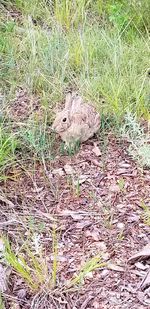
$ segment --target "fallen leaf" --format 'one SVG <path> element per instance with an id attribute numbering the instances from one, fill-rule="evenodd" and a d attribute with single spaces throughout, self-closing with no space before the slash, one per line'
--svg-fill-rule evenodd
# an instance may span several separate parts
<path id="1" fill-rule="evenodd" d="M 118 222 L 117 224 L 117 228 L 121 230 L 123 230 L 125 228 L 125 224 L 121 222 Z"/>
<path id="2" fill-rule="evenodd" d="M 107 247 L 105 242 L 103 241 L 99 241 L 96 246 L 98 247 L 100 251 L 106 252 L 107 251 Z"/>
<path id="3" fill-rule="evenodd" d="M 149 268 L 149 266 L 147 265 L 142 264 L 144 263 L 138 262 L 136 263 L 135 264 L 136 268 L 140 269 L 141 270 L 145 270 Z"/>
<path id="4" fill-rule="evenodd" d="M 94 231 L 87 230 L 85 233 L 86 238 L 87 237 L 91 237 L 94 241 L 99 241 L 99 236 L 100 238 L 99 233 L 99 232 L 95 230 L 96 231 L 92 230 Z"/>
<path id="5" fill-rule="evenodd" d="M 74 185 L 82 184 L 83 183 L 88 180 L 89 176 L 87 175 L 80 175 L 78 179 L 74 181 Z"/>
<path id="6" fill-rule="evenodd" d="M 140 285 L 140 287 L 142 291 L 149 287 L 150 285 L 150 267 L 149 269 L 142 281 Z"/>
<path id="7" fill-rule="evenodd" d="M 145 260 L 149 258 L 150 258 L 150 243 L 146 245 L 142 250 L 131 257 L 130 257 L 128 261 L 133 264 L 137 261 Z"/>
<path id="8" fill-rule="evenodd" d="M 108 277 L 109 271 L 108 269 L 107 269 L 103 269 L 101 272 L 100 276 L 103 280 L 107 275 Z"/>
<path id="9" fill-rule="evenodd" d="M 65 166 L 64 164 L 64 169 L 66 174 L 69 175 L 71 175 L 75 173 L 75 171 L 72 167 L 71 165 L 67 164 Z"/>
<path id="10" fill-rule="evenodd" d="M 43 187 L 39 187 L 39 189 L 37 186 L 36 188 L 31 190 L 33 193 L 40 193 L 43 189 Z"/>
<path id="11" fill-rule="evenodd" d="M 60 213 L 64 216 L 70 216 L 75 220 L 79 220 L 83 219 L 83 217 L 80 213 L 71 211 L 66 209 L 64 210 Z"/>
<path id="12" fill-rule="evenodd" d="M 77 222 L 76 227 L 78 229 L 82 229 L 93 224 L 92 223 L 91 221 L 85 221 L 85 220 L 81 222 Z"/>
<path id="13" fill-rule="evenodd" d="M 99 162 L 95 159 L 91 158 L 87 158 L 87 161 L 89 161 L 94 165 L 102 168 L 103 167 L 103 163 L 101 162 Z"/>
<path id="14" fill-rule="evenodd" d="M 120 192 L 120 190 L 119 185 L 115 184 L 111 184 L 113 185 L 110 185 L 109 190 L 112 192 Z"/>
<path id="15" fill-rule="evenodd" d="M 121 162 L 117 165 L 121 168 L 131 168 L 131 164 L 125 162 Z"/>
<path id="16" fill-rule="evenodd" d="M 94 148 L 92 150 L 93 153 L 98 157 L 102 155 L 102 154 L 99 148 L 95 142 L 94 144 Z"/>
<path id="17" fill-rule="evenodd" d="M 55 175 L 63 176 L 64 174 L 64 172 L 62 168 L 57 168 L 59 169 L 53 169 L 52 174 Z"/>
<path id="18" fill-rule="evenodd" d="M 108 262 L 107 267 L 108 269 L 120 272 L 124 272 L 125 271 L 123 267 L 112 263 L 110 262 Z"/>

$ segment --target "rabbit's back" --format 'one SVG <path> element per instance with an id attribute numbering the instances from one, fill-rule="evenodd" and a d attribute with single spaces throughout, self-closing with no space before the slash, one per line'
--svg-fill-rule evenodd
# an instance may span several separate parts
<path id="1" fill-rule="evenodd" d="M 100 126 L 100 116 L 92 105 L 86 103 L 81 105 L 79 110 L 73 113 L 72 118 L 72 124 L 69 131 L 73 134 L 74 131 L 74 136 L 77 135 L 82 143 L 90 138 L 99 130 Z"/>

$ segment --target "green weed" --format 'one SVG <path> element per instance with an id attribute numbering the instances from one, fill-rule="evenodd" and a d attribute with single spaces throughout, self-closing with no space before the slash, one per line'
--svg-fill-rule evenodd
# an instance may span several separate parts
<path id="1" fill-rule="evenodd" d="M 150 207 L 143 202 L 141 204 L 142 210 L 143 208 L 142 218 L 145 224 L 149 226 L 150 226 Z"/>
<path id="2" fill-rule="evenodd" d="M 130 113 L 127 113 L 126 117 L 125 118 L 125 122 L 123 126 L 121 127 L 120 132 L 121 130 L 121 135 L 126 138 L 130 143 L 130 145 L 128 151 L 131 156 L 136 160 L 138 161 L 141 166 L 143 166 L 150 167 L 150 153 L 149 136 L 149 132 L 145 133 L 143 128 L 137 120 L 137 117 Z"/>
<path id="3" fill-rule="evenodd" d="M 119 178 L 117 182 L 119 187 L 120 191 L 124 192 L 125 190 L 125 181 L 123 177 L 122 177 L 120 178 Z"/>
<path id="4" fill-rule="evenodd" d="M 19 133 L 20 135 L 20 142 L 22 146 L 23 147 L 29 152 L 33 153 L 36 157 L 41 159 L 43 156 L 47 159 L 52 159 L 53 157 L 53 146 L 55 141 L 55 137 L 51 133 L 47 132 L 46 128 L 47 126 L 46 122 L 44 123 L 39 123 L 35 121 L 31 121 L 26 127 L 22 127 Z"/>
<path id="5" fill-rule="evenodd" d="M 50 274 L 47 261 L 42 250 L 37 244 L 38 238 L 36 241 L 36 253 L 31 250 L 29 246 L 25 243 L 22 247 L 22 252 L 20 252 L 17 256 L 16 254 L 11 248 L 9 241 L 5 237 L 4 242 L 4 259 L 7 263 L 9 265 L 17 272 L 20 277 L 24 279 L 24 280 L 28 286 L 32 291 L 37 291 L 41 288 L 45 287 L 45 289 L 53 288 L 56 286 L 57 272 L 57 240 L 55 228 L 54 227 L 52 234 L 52 242 L 53 260 L 52 273 Z"/>
<path id="6" fill-rule="evenodd" d="M 5 133 L 5 130 L 3 126 L 1 126 L 0 129 L 0 167 L 1 171 L 4 171 L 8 166 L 12 165 L 15 160 L 16 156 L 16 150 L 18 146 L 18 142 L 16 137 L 15 134 L 9 134 Z"/>
<path id="7" fill-rule="evenodd" d="M 0 309 L 5 309 L 2 297 L 1 292 L 0 295 Z"/>
<path id="8" fill-rule="evenodd" d="M 69 287 L 76 286 L 74 285 L 79 285 L 83 284 L 84 280 L 89 273 L 99 268 L 105 267 L 106 265 L 106 263 L 101 262 L 101 257 L 94 257 L 92 258 L 84 264 L 79 273 L 79 274 L 76 275 L 75 278 L 71 279 L 71 280 L 68 284 Z"/>

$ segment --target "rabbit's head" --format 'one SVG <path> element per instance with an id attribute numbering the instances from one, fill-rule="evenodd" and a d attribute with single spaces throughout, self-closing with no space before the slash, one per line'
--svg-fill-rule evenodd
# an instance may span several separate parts
<path id="1" fill-rule="evenodd" d="M 71 125 L 70 112 L 69 110 L 62 110 L 64 111 L 60 112 L 57 114 L 55 119 L 53 123 L 51 128 L 57 133 L 60 133 L 66 131 L 70 126 Z"/>
<path id="2" fill-rule="evenodd" d="M 74 92 L 73 94 L 69 93 L 66 95 L 65 106 L 64 110 L 63 110 L 57 114 L 55 119 L 53 123 L 51 128 L 57 133 L 61 133 L 65 131 L 71 126 L 73 118 L 72 117 L 75 111 L 79 109 L 79 105 L 81 104 L 81 100 Z"/>

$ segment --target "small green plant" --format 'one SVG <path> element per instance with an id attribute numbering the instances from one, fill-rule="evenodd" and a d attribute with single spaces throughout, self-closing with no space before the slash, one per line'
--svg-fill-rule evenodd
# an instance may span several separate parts
<path id="1" fill-rule="evenodd" d="M 126 115 L 125 120 L 124 126 L 122 126 L 121 131 L 121 135 L 126 138 L 130 143 L 130 145 L 128 151 L 131 156 L 136 160 L 138 161 L 140 165 L 148 167 L 150 167 L 150 146 L 148 140 L 149 142 L 149 132 L 146 134 L 138 121 L 136 116 L 128 112 Z"/>
<path id="2" fill-rule="evenodd" d="M 57 276 L 57 271 L 58 267 L 57 263 L 58 249 L 57 235 L 56 231 L 56 227 L 55 225 L 52 232 L 53 246 L 53 259 L 52 274 L 52 287 L 54 288 L 56 286 Z"/>
<path id="3" fill-rule="evenodd" d="M 142 210 L 143 208 L 142 218 L 145 224 L 149 226 L 150 226 L 150 207 L 143 202 L 141 204 Z"/>
<path id="4" fill-rule="evenodd" d="M 75 193 L 78 198 L 80 195 L 80 190 L 81 192 L 80 186 L 80 182 L 78 178 L 77 181 L 75 183 Z"/>
<path id="5" fill-rule="evenodd" d="M 33 252 L 32 251 L 29 246 L 25 243 L 22 248 L 22 252 L 17 255 L 14 252 L 11 248 L 10 244 L 8 240 L 9 239 L 4 238 L 4 259 L 7 263 L 9 265 L 17 272 L 20 277 L 22 277 L 29 287 L 30 289 L 34 291 L 38 291 L 39 289 L 44 287 L 46 289 L 53 288 L 56 286 L 57 272 L 57 242 L 56 231 L 54 227 L 52 234 L 53 257 L 53 261 L 52 272 L 50 275 L 48 268 L 48 265 L 46 259 L 46 257 L 44 257 L 43 253 L 36 244 L 37 248 L 38 253 Z"/>
<path id="6" fill-rule="evenodd" d="M 111 3 L 107 5 L 107 11 L 109 15 L 109 20 L 114 24 L 112 25 L 116 26 L 120 31 L 122 27 L 125 27 L 129 19 L 129 15 L 126 11 L 125 13 L 125 6 L 119 1 L 114 1 L 116 2 L 111 4 Z"/>
<path id="7" fill-rule="evenodd" d="M 120 191 L 124 192 L 125 188 L 125 181 L 123 177 L 122 177 L 120 178 L 119 178 L 117 182 L 119 187 Z"/>
<path id="8" fill-rule="evenodd" d="M 92 258 L 84 264 L 79 273 L 79 274 L 76 275 L 75 278 L 71 279 L 69 283 L 68 284 L 69 287 L 72 287 L 76 285 L 80 285 L 83 284 L 84 280 L 89 273 L 95 270 L 106 266 L 107 264 L 103 262 L 101 262 L 101 258 L 100 256 L 96 256 Z"/>
<path id="9" fill-rule="evenodd" d="M 124 230 L 122 230 L 118 233 L 117 238 L 118 240 L 123 241 L 124 239 Z"/>
<path id="10" fill-rule="evenodd" d="M 18 144 L 18 142 L 16 136 L 12 134 L 9 134 L 5 133 L 5 129 L 2 127 L 0 127 L 0 168 L 1 170 L 5 169 L 5 168 L 13 163 L 15 159 L 15 152 L 17 148 Z"/>
<path id="11" fill-rule="evenodd" d="M 0 309 L 5 309 L 4 304 L 1 293 L 0 294 Z"/>
<path id="12" fill-rule="evenodd" d="M 68 154 L 66 155 L 72 156 L 74 155 L 79 151 L 80 147 L 80 141 L 75 141 L 71 143 L 67 145 L 66 145 L 63 143 L 61 143 L 60 148 L 60 153 L 63 155 Z"/>
<path id="13" fill-rule="evenodd" d="M 73 1 L 65 0 L 55 0 L 54 3 L 54 15 L 57 21 L 68 30 L 72 27 L 78 27 L 81 22 L 83 23 L 85 19 L 86 15 L 86 9 L 91 1 L 91 0 L 88 1 L 84 0 L 77 0 Z"/>
<path id="14" fill-rule="evenodd" d="M 22 128 L 20 132 L 20 139 L 23 147 L 24 146 L 28 151 L 32 152 L 36 156 L 41 159 L 44 155 L 45 159 L 52 159 L 53 157 L 53 151 L 52 151 L 54 143 L 55 137 L 49 133 L 47 131 L 46 127 L 46 123 L 44 124 L 33 122 L 32 124 L 32 122 L 26 127 L 28 128 Z"/>

